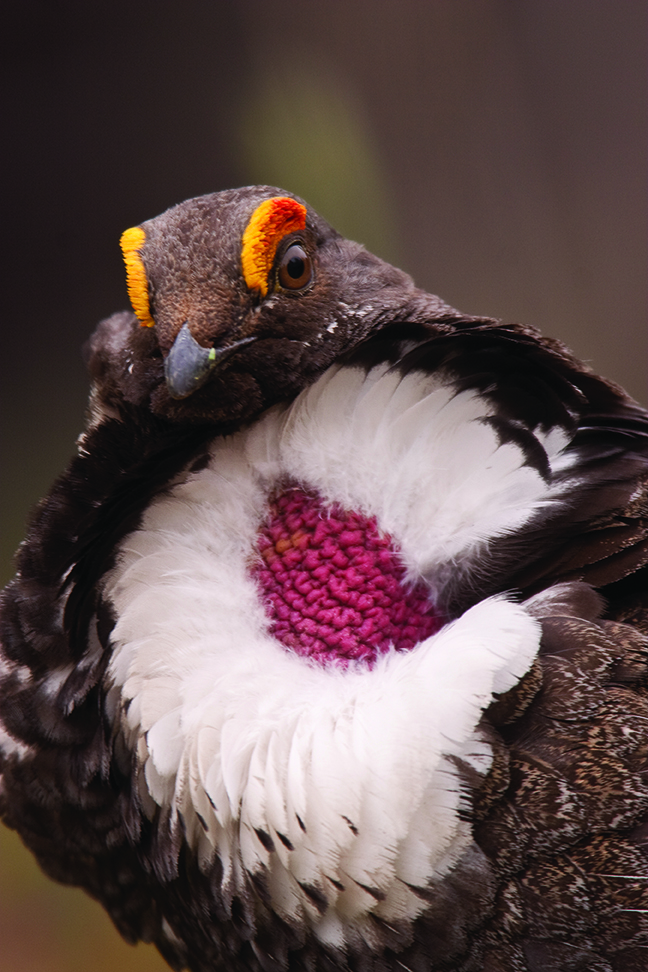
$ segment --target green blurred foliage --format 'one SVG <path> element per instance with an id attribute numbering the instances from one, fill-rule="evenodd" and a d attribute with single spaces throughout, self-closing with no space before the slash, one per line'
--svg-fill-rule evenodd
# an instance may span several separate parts
<path id="1" fill-rule="evenodd" d="M 168 972 L 168 967 L 153 947 L 140 944 L 136 947 L 126 944 L 116 931 L 103 909 L 80 890 L 57 885 L 44 876 L 17 836 L 5 828 L 0 828 L 0 969 L 4 972 L 128 972 Z"/>
<path id="2" fill-rule="evenodd" d="M 330 68 L 317 62 L 308 66 L 291 63 L 290 70 L 269 65 L 263 60 L 253 66 L 252 77 L 244 95 L 236 137 L 241 150 L 241 163 L 250 184 L 269 184 L 295 193 L 303 198 L 343 235 L 356 240 L 389 262 L 400 264 L 397 223 L 392 213 L 387 177 L 382 168 L 379 148 L 372 137 L 369 124 L 351 86 L 345 86 L 332 76 Z"/>

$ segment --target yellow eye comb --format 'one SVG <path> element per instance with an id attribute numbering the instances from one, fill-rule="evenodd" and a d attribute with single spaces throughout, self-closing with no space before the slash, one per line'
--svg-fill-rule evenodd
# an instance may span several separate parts
<path id="1" fill-rule="evenodd" d="M 279 243 L 288 234 L 306 228 L 306 207 L 289 197 L 273 197 L 261 203 L 254 211 L 243 235 L 241 258 L 244 278 L 249 290 L 257 290 L 265 297 L 268 290 L 268 278 Z"/>
<path id="2" fill-rule="evenodd" d="M 124 231 L 121 237 L 120 242 L 127 273 L 127 290 L 132 307 L 142 326 L 153 327 L 155 323 L 150 313 L 148 286 L 145 267 L 139 252 L 144 244 L 146 237 L 145 231 L 140 227 L 133 227 Z"/>

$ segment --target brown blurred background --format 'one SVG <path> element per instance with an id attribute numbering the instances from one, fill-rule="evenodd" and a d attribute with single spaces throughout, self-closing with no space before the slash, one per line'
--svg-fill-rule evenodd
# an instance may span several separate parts
<path id="1" fill-rule="evenodd" d="M 301 194 L 340 230 L 411 272 L 419 283 L 465 311 L 531 323 L 564 340 L 582 357 L 647 403 L 646 252 L 646 1 L 632 0 L 208 0 L 4 0 L 1 11 L 4 83 L 3 306 L 0 400 L 2 517 L 0 580 L 6 582 L 28 511 L 66 462 L 81 427 L 87 386 L 79 349 L 98 319 L 127 305 L 118 241 L 121 231 L 188 197 L 251 182 L 267 182 Z M 12 834 L 0 827 L 0 972 L 149 972 L 166 968 L 151 948 L 124 946 L 98 907 L 81 893 L 47 883 Z"/>

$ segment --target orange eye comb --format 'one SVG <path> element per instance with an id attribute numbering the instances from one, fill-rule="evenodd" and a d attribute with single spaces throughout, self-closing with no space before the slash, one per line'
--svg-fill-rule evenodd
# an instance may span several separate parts
<path id="1" fill-rule="evenodd" d="M 126 268 L 127 278 L 127 290 L 132 307 L 142 326 L 153 327 L 155 323 L 150 313 L 147 276 L 145 268 L 139 252 L 144 244 L 146 237 L 145 231 L 140 227 L 134 227 L 126 230 L 121 236 L 120 243 Z"/>
<path id="2" fill-rule="evenodd" d="M 241 258 L 244 278 L 249 290 L 258 290 L 264 298 L 268 291 L 268 278 L 279 243 L 288 234 L 306 228 L 306 208 L 295 200 L 287 197 L 274 197 L 261 203 L 254 211 L 243 235 Z"/>

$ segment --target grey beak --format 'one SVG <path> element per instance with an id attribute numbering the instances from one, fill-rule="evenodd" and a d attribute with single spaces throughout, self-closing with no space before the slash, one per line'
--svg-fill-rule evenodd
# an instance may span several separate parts
<path id="1" fill-rule="evenodd" d="M 255 337 L 247 337 L 222 348 L 204 348 L 195 339 L 189 329 L 188 322 L 185 322 L 179 332 L 164 363 L 165 376 L 169 393 L 173 399 L 183 399 L 190 395 L 204 384 L 212 370 L 239 348 L 255 340 Z"/>

